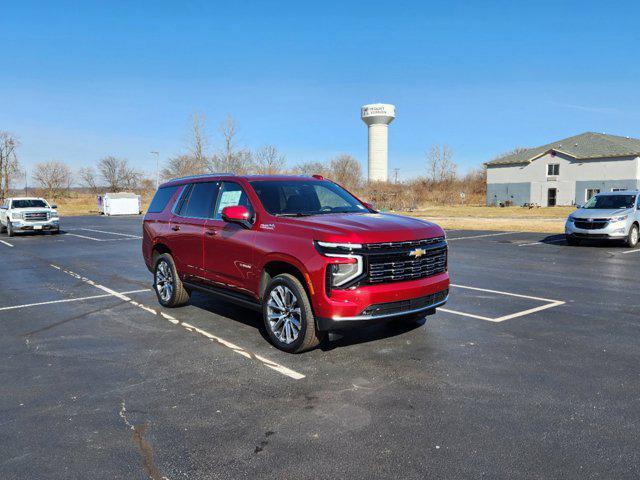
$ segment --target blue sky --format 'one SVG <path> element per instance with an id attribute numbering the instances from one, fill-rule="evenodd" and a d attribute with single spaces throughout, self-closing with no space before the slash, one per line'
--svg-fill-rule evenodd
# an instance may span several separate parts
<path id="1" fill-rule="evenodd" d="M 397 118 L 390 128 L 390 169 L 400 168 L 401 177 L 417 176 L 424 170 L 426 150 L 434 143 L 449 144 L 462 170 L 469 169 L 514 146 L 535 146 L 588 130 L 640 137 L 640 7 L 638 2 L 516 2 L 422 2 L 379 1 L 343 2 L 188 2 L 5 2 L 0 19 L 0 43 L 3 59 L 0 74 L 0 129 L 13 132 L 21 138 L 20 158 L 26 166 L 56 158 L 77 167 L 90 164 L 106 154 L 127 158 L 143 170 L 152 171 L 156 162 L 149 152 L 157 149 L 163 159 L 183 151 L 192 112 L 205 114 L 213 148 L 218 143 L 217 125 L 230 113 L 239 123 L 243 145 L 252 149 L 266 143 L 277 145 L 292 164 L 304 161 L 324 161 L 339 153 L 350 153 L 366 165 L 366 127 L 359 118 L 360 105 L 380 101 L 397 105 Z"/>

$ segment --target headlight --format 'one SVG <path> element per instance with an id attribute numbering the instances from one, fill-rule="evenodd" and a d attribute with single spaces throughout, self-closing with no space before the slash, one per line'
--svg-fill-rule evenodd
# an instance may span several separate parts
<path id="1" fill-rule="evenodd" d="M 335 263 L 328 266 L 331 277 L 330 279 L 332 287 L 339 287 L 347 283 L 351 280 L 358 277 L 363 272 L 362 263 L 362 259 L 358 255 L 347 259 L 350 263 Z M 333 256 L 332 254 L 327 256 Z"/>
<path id="2" fill-rule="evenodd" d="M 628 219 L 628 215 L 622 215 L 624 216 L 613 217 L 611 218 L 611 222 L 619 222 L 624 221 Z"/>
<path id="3" fill-rule="evenodd" d="M 59 216 L 58 212 L 54 211 L 51 211 L 49 215 L 51 219 L 59 218 Z"/>
<path id="4" fill-rule="evenodd" d="M 11 214 L 11 218 L 14 219 L 22 219 L 23 217 L 23 213 L 19 212 L 12 212 Z"/>
<path id="5" fill-rule="evenodd" d="M 338 259 L 338 261 L 327 266 L 328 284 L 328 288 L 336 288 L 344 285 L 363 274 L 363 261 L 362 256 L 353 254 L 354 250 L 362 249 L 362 244 L 321 242 L 317 241 L 315 244 L 318 251 L 324 256 Z"/>

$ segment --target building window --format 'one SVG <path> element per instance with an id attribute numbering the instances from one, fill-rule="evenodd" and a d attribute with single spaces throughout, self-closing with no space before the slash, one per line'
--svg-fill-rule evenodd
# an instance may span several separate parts
<path id="1" fill-rule="evenodd" d="M 615 187 L 611 189 L 612 192 L 616 192 L 628 190 L 625 188 L 623 188 Z"/>
<path id="2" fill-rule="evenodd" d="M 589 201 L 592 197 L 600 193 L 600 189 L 587 189 L 586 192 L 586 196 L 585 201 Z"/>
<path id="3" fill-rule="evenodd" d="M 547 175 L 550 176 L 558 176 L 559 174 L 559 164 L 548 164 L 548 171 Z"/>

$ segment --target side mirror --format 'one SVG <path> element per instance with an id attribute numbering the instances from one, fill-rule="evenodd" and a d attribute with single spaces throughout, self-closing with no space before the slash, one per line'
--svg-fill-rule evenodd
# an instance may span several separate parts
<path id="1" fill-rule="evenodd" d="M 52 204 L 49 206 L 53 209 L 57 209 L 58 208 L 57 204 Z"/>
<path id="2" fill-rule="evenodd" d="M 221 213 L 222 219 L 226 222 L 239 224 L 247 228 L 251 227 L 250 219 L 251 215 L 249 211 L 245 206 L 241 205 L 234 206 L 228 206 L 224 208 Z"/>

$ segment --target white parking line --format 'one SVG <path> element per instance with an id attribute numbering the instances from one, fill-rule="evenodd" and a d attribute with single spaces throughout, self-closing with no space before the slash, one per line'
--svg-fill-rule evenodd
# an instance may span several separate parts
<path id="1" fill-rule="evenodd" d="M 131 238 L 140 239 L 143 237 L 139 236 L 121 233 L 117 232 L 100 230 L 87 228 L 80 228 L 79 230 L 87 231 L 91 232 L 108 234 L 113 235 L 122 236 Z"/>
<path id="2" fill-rule="evenodd" d="M 175 325 L 180 325 L 188 331 L 197 333 L 228 348 L 237 353 L 247 358 L 256 360 L 267 367 L 295 380 L 303 379 L 306 376 L 261 356 L 253 353 L 222 338 L 188 323 L 181 321 L 170 315 L 139 303 L 122 293 L 120 293 L 69 270 L 64 269 L 58 265 L 51 264 L 52 267 L 99 289 L 110 295 L 121 299 L 149 313 L 160 316 Z"/>
<path id="3" fill-rule="evenodd" d="M 65 235 L 72 236 L 89 240 L 91 240 L 99 242 L 110 242 L 128 240 L 132 240 L 142 238 L 142 237 L 125 238 L 107 239 L 101 239 L 93 237 L 77 234 L 65 232 Z"/>
<path id="4" fill-rule="evenodd" d="M 447 238 L 447 241 L 453 241 L 455 240 L 470 239 L 488 237 L 519 233 L 521 232 L 498 232 L 500 233 L 484 234 L 471 236 L 461 237 L 455 237 Z"/>
<path id="5" fill-rule="evenodd" d="M 566 304 L 564 301 L 550 299 L 508 292 L 454 284 L 450 284 L 453 287 L 472 290 L 526 299 L 544 302 L 547 304 L 510 314 L 494 318 L 443 308 L 438 308 L 439 311 L 450 313 L 491 322 L 497 323 L 531 314 L 540 311 Z"/>
<path id="6" fill-rule="evenodd" d="M 113 296 L 110 294 L 104 294 L 102 295 L 98 295 L 75 298 L 58 300 L 42 302 L 3 307 L 0 308 L 0 311 L 19 309 L 31 307 L 47 305 L 65 303 L 75 302 L 94 299 L 104 298 Z M 150 289 L 139 289 L 123 292 L 119 292 L 123 295 L 153 291 Z"/>
<path id="7" fill-rule="evenodd" d="M 10 243 L 2 240 L 0 240 L 0 244 L 1 243 L 9 247 L 13 247 L 15 246 Z"/>
<path id="8" fill-rule="evenodd" d="M 634 249 L 632 250 L 628 250 L 620 253 L 625 254 L 636 253 L 640 252 L 640 249 Z"/>

